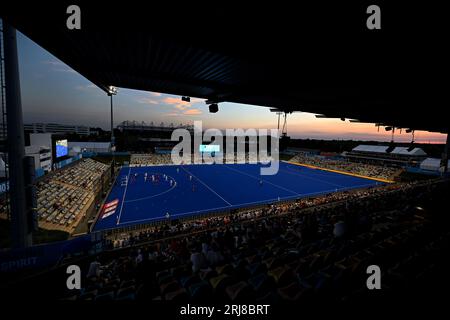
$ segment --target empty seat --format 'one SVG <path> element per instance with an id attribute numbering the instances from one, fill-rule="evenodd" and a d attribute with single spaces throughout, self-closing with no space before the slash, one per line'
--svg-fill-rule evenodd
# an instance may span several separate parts
<path id="1" fill-rule="evenodd" d="M 200 278 L 203 280 L 208 281 L 212 278 L 216 276 L 217 276 L 217 272 L 214 270 L 207 270 L 203 271 L 200 271 Z"/>
<path id="2" fill-rule="evenodd" d="M 135 281 L 134 279 L 132 280 L 128 280 L 122 281 L 119 287 L 122 288 L 133 286 L 135 285 Z"/>
<path id="3" fill-rule="evenodd" d="M 78 298 L 78 300 L 87 301 L 94 300 L 97 293 L 97 290 L 93 290 L 91 291 L 85 292 L 81 294 Z"/>
<path id="4" fill-rule="evenodd" d="M 284 300 L 291 301 L 295 301 L 299 299 L 301 297 L 305 290 L 298 282 L 293 282 L 291 283 L 278 289 L 277 291 L 280 297 Z"/>
<path id="5" fill-rule="evenodd" d="M 95 301 L 110 301 L 114 299 L 114 293 L 113 291 L 109 291 L 102 294 L 98 295 L 95 297 Z"/>
<path id="6" fill-rule="evenodd" d="M 174 280 L 174 278 L 171 274 L 167 273 L 165 273 L 157 277 L 157 281 L 159 285 L 170 282 Z"/>
<path id="7" fill-rule="evenodd" d="M 248 301 L 253 298 L 253 291 L 249 285 L 245 282 L 241 281 L 233 285 L 228 286 L 225 290 L 227 294 L 231 301 Z"/>
<path id="8" fill-rule="evenodd" d="M 273 269 L 278 267 L 282 265 L 283 263 L 281 258 L 276 257 L 274 258 L 270 258 L 263 261 L 264 264 L 266 265 L 267 269 Z"/>
<path id="9" fill-rule="evenodd" d="M 219 275 L 223 274 L 232 275 L 234 271 L 233 267 L 229 264 L 227 264 L 225 265 L 216 267 L 216 270 Z"/>
<path id="10" fill-rule="evenodd" d="M 185 287 L 183 288 L 188 288 L 193 284 L 201 281 L 199 276 L 195 275 L 189 275 L 191 276 L 186 276 L 181 278 L 180 281 L 181 286 Z"/>
<path id="11" fill-rule="evenodd" d="M 187 301 L 189 300 L 189 296 L 185 288 L 180 288 L 176 290 L 168 293 L 165 296 L 165 300 L 177 302 Z"/>
<path id="12" fill-rule="evenodd" d="M 253 289 L 256 297 L 261 297 L 269 292 L 275 288 L 275 283 L 272 277 L 270 277 L 265 274 L 259 274 L 249 279 L 248 282 Z"/>
<path id="13" fill-rule="evenodd" d="M 194 301 L 206 301 L 210 299 L 212 294 L 212 289 L 210 285 L 205 281 L 200 281 L 202 282 L 195 283 L 190 286 L 188 290 L 191 297 Z"/>
<path id="14" fill-rule="evenodd" d="M 249 271 L 251 275 L 256 275 L 261 273 L 265 273 L 267 270 L 266 266 L 263 264 L 258 262 L 247 266 L 247 270 Z"/>
<path id="15" fill-rule="evenodd" d="M 135 287 L 133 286 L 130 287 L 122 288 L 117 291 L 116 300 L 134 300 L 135 298 Z"/>
<path id="16" fill-rule="evenodd" d="M 173 281 L 167 282 L 161 285 L 160 288 L 161 295 L 163 295 L 163 296 L 169 292 L 174 291 L 180 288 L 179 284 L 174 279 Z"/>
<path id="17" fill-rule="evenodd" d="M 231 284 L 232 280 L 232 279 L 230 276 L 223 274 L 216 277 L 210 279 L 210 283 L 213 289 L 217 291 L 224 289 L 227 286 Z"/>
<path id="18" fill-rule="evenodd" d="M 289 267 L 285 266 L 280 266 L 280 267 L 273 269 L 268 272 L 268 275 L 272 277 L 275 281 L 275 282 L 278 286 L 282 286 L 293 281 L 294 280 L 294 276 L 292 271 Z"/>

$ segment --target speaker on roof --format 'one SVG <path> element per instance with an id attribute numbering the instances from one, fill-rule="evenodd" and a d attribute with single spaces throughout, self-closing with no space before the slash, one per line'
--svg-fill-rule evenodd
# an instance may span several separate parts
<path id="1" fill-rule="evenodd" d="M 212 113 L 217 113 L 218 111 L 218 104 L 216 103 L 212 103 L 214 104 L 210 104 L 209 107 L 209 112 Z"/>

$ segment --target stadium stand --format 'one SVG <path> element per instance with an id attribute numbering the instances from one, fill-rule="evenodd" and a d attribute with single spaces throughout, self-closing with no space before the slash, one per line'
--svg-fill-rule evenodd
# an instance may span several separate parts
<path id="1" fill-rule="evenodd" d="M 148 153 L 136 154 L 136 153 L 131 155 L 130 162 L 131 165 L 140 166 L 159 165 L 168 164 L 172 163 L 170 154 L 164 154 Z"/>
<path id="2" fill-rule="evenodd" d="M 99 191 L 103 182 L 101 178 L 108 170 L 109 166 L 91 159 L 83 159 L 73 165 L 58 171 L 37 183 L 37 188 L 38 206 L 37 210 L 39 221 L 39 227 L 46 229 L 56 229 L 72 233 L 78 223 L 86 214 L 89 209 L 93 204 L 95 196 Z"/>
<path id="3" fill-rule="evenodd" d="M 73 232 L 81 219 L 93 208 L 94 200 L 101 190 L 101 184 L 106 182 L 102 178 L 108 171 L 109 166 L 91 159 L 83 159 L 75 163 L 75 164 L 56 171 L 38 180 L 36 184 L 37 200 L 37 206 L 36 210 L 40 228 L 51 230 L 59 230 L 71 233 Z M 0 219 L 7 219 L 7 197 L 0 198 Z"/>
<path id="4" fill-rule="evenodd" d="M 4 194 L 3 193 L 0 197 L 0 219 L 8 219 L 8 209 L 9 197 L 8 197 Z"/>
<path id="5" fill-rule="evenodd" d="M 292 210 L 301 210 L 329 204 L 332 205 L 337 202 L 354 201 L 358 199 L 363 199 L 377 195 L 381 196 L 387 192 L 407 188 L 414 185 L 418 182 L 408 182 L 410 183 L 394 184 L 388 185 L 381 187 L 329 193 L 325 195 L 299 199 L 295 202 L 287 202 L 275 205 L 270 208 L 245 209 L 235 212 L 231 215 L 211 215 L 202 219 L 196 219 L 192 221 L 185 221 L 181 222 L 176 225 L 155 225 L 145 229 L 127 233 L 119 233 L 112 231 L 109 237 L 110 245 L 114 248 L 120 248 L 145 242 L 157 240 L 163 237 L 170 237 L 189 232 L 198 232 L 213 227 L 217 227 L 229 224 L 230 221 L 237 222 L 263 218 Z"/>
<path id="6" fill-rule="evenodd" d="M 86 189 L 92 190 L 94 187 L 94 181 L 100 178 L 103 173 L 107 170 L 108 166 L 100 162 L 90 159 L 83 159 L 74 166 L 68 168 L 64 170 L 58 171 L 54 174 L 52 178 L 60 182 L 65 183 Z"/>
<path id="7" fill-rule="evenodd" d="M 373 261 L 377 262 L 385 272 L 383 285 L 388 296 L 402 290 L 410 290 L 411 284 L 427 285 L 434 272 L 447 265 L 435 257 L 449 248 L 450 232 L 435 221 L 435 213 L 432 209 L 433 202 L 448 191 L 448 183 L 438 180 L 382 187 L 372 191 L 362 191 L 365 197 L 358 196 L 304 208 L 301 202 L 278 205 L 221 218 L 220 222 L 201 232 L 193 232 L 191 228 L 182 234 L 152 241 L 139 245 L 132 240 L 127 243 L 128 248 L 111 251 L 106 255 L 87 261 L 85 286 L 75 294 L 71 293 L 62 298 L 73 300 L 155 300 L 216 302 L 221 301 L 233 302 L 246 301 L 270 302 L 283 301 L 309 301 L 317 299 L 350 300 L 360 296 L 365 282 L 358 281 L 360 277 L 365 279 L 365 267 Z"/>
<path id="8" fill-rule="evenodd" d="M 135 153 L 131 155 L 130 164 L 136 166 L 162 165 L 168 164 L 172 164 L 171 155 L 169 154 L 145 153 Z M 225 163 L 255 163 L 259 162 L 266 163 L 270 162 L 271 158 L 268 156 L 263 156 L 249 155 L 247 152 L 243 158 L 244 159 L 240 159 L 235 155 L 233 160 L 229 161 L 224 154 L 217 155 L 217 156 L 210 159 L 203 158 L 200 163 L 216 162 L 220 159 Z M 194 155 L 191 158 L 191 163 L 200 162 L 200 160 L 195 160 Z"/>
<path id="9" fill-rule="evenodd" d="M 298 154 L 296 156 L 292 157 L 290 161 L 295 162 L 302 164 L 310 165 L 322 168 L 340 171 L 369 177 L 387 179 L 391 180 L 399 171 L 399 169 L 387 166 L 377 165 L 373 164 L 359 163 L 349 161 L 345 159 L 339 159 L 308 155 Z"/>

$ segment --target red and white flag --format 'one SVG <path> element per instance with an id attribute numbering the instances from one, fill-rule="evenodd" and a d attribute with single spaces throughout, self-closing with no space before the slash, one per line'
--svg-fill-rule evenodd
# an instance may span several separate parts
<path id="1" fill-rule="evenodd" d="M 116 199 L 108 203 L 104 204 L 103 208 L 102 219 L 106 218 L 114 214 L 117 208 L 119 201 L 120 200 Z"/>

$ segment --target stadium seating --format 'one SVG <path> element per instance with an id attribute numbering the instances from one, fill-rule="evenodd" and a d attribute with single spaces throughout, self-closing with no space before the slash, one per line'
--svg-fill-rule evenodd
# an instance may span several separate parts
<path id="1" fill-rule="evenodd" d="M 132 154 L 130 160 L 130 165 L 139 166 L 159 165 L 170 164 L 172 163 L 170 154 L 160 154 L 147 153 L 143 154 Z"/>
<path id="2" fill-rule="evenodd" d="M 159 165 L 172 164 L 172 160 L 170 154 L 139 153 L 131 154 L 130 164 L 134 166 L 142 166 Z M 222 161 L 222 163 L 255 163 L 259 162 L 266 163 L 270 162 L 271 158 L 266 156 L 262 156 L 250 155 L 247 152 L 242 159 L 238 158 L 235 154 L 232 160 L 227 159 L 226 155 L 221 155 L 221 158 L 216 157 L 211 159 L 205 158 L 201 160 L 201 163 L 209 163 Z M 193 154 L 190 159 L 191 163 L 196 163 L 200 161 L 200 160 L 194 158 Z"/>
<path id="3" fill-rule="evenodd" d="M 52 178 L 54 180 L 77 187 L 80 187 L 84 189 L 93 190 L 96 182 L 106 170 L 107 170 L 108 166 L 100 162 L 96 161 L 92 159 L 83 159 L 75 164 L 76 165 L 60 170 L 56 171 Z"/>
<path id="4" fill-rule="evenodd" d="M 4 219 L 4 220 L 8 219 L 9 203 L 9 196 L 8 198 L 5 194 L 1 194 L 3 195 L 0 195 L 0 219 Z"/>
<path id="5" fill-rule="evenodd" d="M 51 229 L 60 229 L 66 231 L 71 232 L 74 227 L 93 201 L 96 194 L 97 190 L 101 183 L 100 178 L 107 170 L 109 166 L 91 159 L 83 159 L 72 166 L 57 171 L 37 183 L 37 211 L 40 227 Z"/>
<path id="6" fill-rule="evenodd" d="M 341 171 L 370 177 L 386 179 L 391 179 L 399 170 L 398 168 L 380 165 L 359 163 L 351 162 L 347 160 L 343 159 L 332 159 L 324 157 L 318 156 L 306 155 L 298 154 L 289 161 L 297 162 L 303 164 L 310 165 L 322 168 Z"/>
<path id="7" fill-rule="evenodd" d="M 375 192 L 367 191 L 364 197 L 347 197 L 345 201 L 325 202 L 309 207 L 300 202 L 253 210 L 258 215 L 252 215 L 247 211 L 239 218 L 226 224 L 210 222 L 204 231 L 195 231 L 185 226 L 177 230 L 181 234 L 168 240 L 164 229 L 153 230 L 147 234 L 164 233 L 163 239 L 146 237 L 144 244 L 129 239 L 126 248 L 111 252 L 103 259 L 100 276 L 89 280 L 84 288 L 76 295 L 75 299 L 139 299 L 193 301 L 259 301 L 272 302 L 284 300 L 291 301 L 318 299 L 354 299 L 365 285 L 365 268 L 375 262 L 384 270 L 383 285 L 387 292 L 394 292 L 404 287 L 406 283 L 424 282 L 438 266 L 435 261 L 443 251 L 448 249 L 450 232 L 444 228 L 437 229 L 431 211 L 414 209 L 416 205 L 429 206 L 434 198 L 429 195 L 442 195 L 449 191 L 448 184 L 440 181 L 425 181 L 395 186 L 388 186 Z M 219 252 L 223 258 L 218 265 L 210 264 L 206 258 L 199 269 L 192 268 L 192 257 L 199 254 L 207 256 L 210 251 Z M 333 234 L 333 226 L 340 221 L 345 224 L 344 233 L 337 236 Z M 116 287 L 109 286 L 114 280 L 121 284 Z"/>

